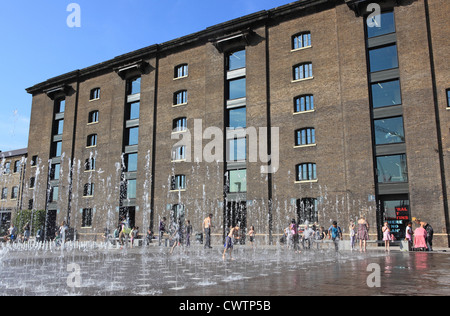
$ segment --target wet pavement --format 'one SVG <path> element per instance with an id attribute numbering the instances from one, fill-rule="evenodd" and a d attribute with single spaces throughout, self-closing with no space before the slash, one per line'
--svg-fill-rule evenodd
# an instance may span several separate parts
<path id="1" fill-rule="evenodd" d="M 16 251 L 0 250 L 0 296 L 47 296 L 93 295 L 98 296 L 195 296 L 199 297 L 218 296 L 327 296 L 429 295 L 438 296 L 450 295 L 450 253 L 409 253 L 394 251 L 388 254 L 380 250 L 371 250 L 364 254 L 357 252 L 336 252 L 329 249 L 304 251 L 300 254 L 280 247 L 267 247 L 255 249 L 248 247 L 236 247 L 233 260 L 222 260 L 220 246 L 208 251 L 198 246 L 185 251 L 177 248 L 173 255 L 169 255 L 169 248 L 152 247 L 130 249 L 80 249 L 67 251 Z"/>

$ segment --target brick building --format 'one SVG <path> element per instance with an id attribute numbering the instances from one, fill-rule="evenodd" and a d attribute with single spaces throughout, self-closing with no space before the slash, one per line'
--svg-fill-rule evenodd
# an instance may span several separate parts
<path id="1" fill-rule="evenodd" d="M 31 208 L 47 210 L 48 228 L 66 219 L 85 240 L 101 236 L 105 228 L 112 230 L 123 216 L 144 230 L 149 226 L 156 230 L 163 215 L 172 221 L 190 219 L 196 231 L 201 231 L 201 221 L 210 213 L 214 214 L 215 234 L 221 236 L 229 225 L 239 223 L 244 228 L 254 225 L 260 239 L 266 242 L 276 241 L 290 220 L 314 222 L 327 228 L 336 219 L 346 232 L 349 221 L 365 216 L 372 225 L 372 238 L 377 238 L 383 222 L 388 220 L 398 238 L 402 238 L 405 222 L 416 216 L 433 224 L 436 244 L 449 245 L 448 189 L 449 111 L 449 24 L 450 2 L 442 0 L 303 0 L 270 10 L 258 12 L 165 43 L 153 45 L 92 66 L 53 78 L 27 89 L 33 98 L 28 152 L 37 164 L 27 169 L 25 180 L 34 182 L 34 189 L 25 198 Z M 272 173 L 262 173 L 270 153 Z"/>
<path id="2" fill-rule="evenodd" d="M 12 216 L 15 211 L 22 209 L 23 186 L 27 156 L 27 148 L 23 149 L 9 151 L 0 152 L 0 194 L 1 192 L 0 201 L 0 236 L 2 237 L 6 235 L 11 223 Z"/>

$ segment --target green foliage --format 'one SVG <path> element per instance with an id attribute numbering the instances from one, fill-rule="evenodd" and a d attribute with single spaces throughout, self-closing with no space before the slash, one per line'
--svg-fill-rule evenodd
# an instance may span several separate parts
<path id="1" fill-rule="evenodd" d="M 16 215 L 14 220 L 14 224 L 19 234 L 23 234 L 24 230 L 23 229 L 27 222 L 29 223 L 31 230 L 31 235 L 35 235 L 38 229 L 45 226 L 45 222 L 46 214 L 45 210 L 21 210 L 16 213 Z"/>

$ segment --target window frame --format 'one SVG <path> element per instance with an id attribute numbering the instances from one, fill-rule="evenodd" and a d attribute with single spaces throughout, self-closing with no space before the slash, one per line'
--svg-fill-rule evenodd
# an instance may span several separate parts
<path id="1" fill-rule="evenodd" d="M 291 38 L 291 51 L 296 51 L 312 47 L 311 31 L 304 31 L 293 35 Z M 304 37 L 306 34 L 307 38 L 308 45 L 304 45 Z M 301 46 L 299 45 L 298 44 L 299 41 L 298 40 L 301 36 L 301 41 L 302 45 Z M 297 47 L 296 47 L 297 45 L 299 46 Z"/>
<path id="2" fill-rule="evenodd" d="M 317 163 L 307 162 L 296 165 L 296 183 L 314 182 L 318 181 L 317 172 Z M 305 172 L 306 170 L 307 175 L 307 179 L 304 179 L 303 176 Z M 308 169 L 304 170 L 304 168 L 305 167 Z M 310 165 L 312 169 L 311 171 L 310 169 Z"/>
<path id="3" fill-rule="evenodd" d="M 187 78 L 189 75 L 189 65 L 186 63 L 178 65 L 174 68 L 174 80 L 185 78 Z"/>
<path id="4" fill-rule="evenodd" d="M 184 105 L 188 104 L 188 91 L 184 89 L 185 90 L 180 90 L 175 92 L 173 96 L 173 105 L 171 106 L 175 107 Z"/>
<path id="5" fill-rule="evenodd" d="M 81 228 L 92 228 L 93 216 L 93 209 L 91 208 L 84 208 L 82 211 L 82 219 Z M 85 220 L 88 219 L 87 221 Z"/>
<path id="6" fill-rule="evenodd" d="M 101 96 L 101 89 L 102 88 L 99 87 L 91 89 L 90 93 L 90 97 L 89 101 L 92 101 L 99 100 Z"/>
<path id="7" fill-rule="evenodd" d="M 89 134 L 87 138 L 86 148 L 92 148 L 97 147 L 98 141 L 98 134 Z"/>
<path id="8" fill-rule="evenodd" d="M 313 79 L 314 77 L 313 70 L 313 66 L 312 62 L 303 62 L 293 66 L 292 70 L 293 72 L 292 74 L 293 82 L 297 82 L 307 80 Z M 298 74 L 299 78 L 296 78 Z"/>
<path id="9" fill-rule="evenodd" d="M 171 184 L 170 191 L 185 191 L 187 186 L 186 179 L 186 175 L 179 174 L 171 177 Z"/>
<path id="10" fill-rule="evenodd" d="M 89 112 L 88 121 L 88 125 L 95 124 L 99 123 L 99 112 L 98 110 L 94 110 Z"/>
<path id="11" fill-rule="evenodd" d="M 174 119 L 172 125 L 172 134 L 177 133 L 182 133 L 187 131 L 188 130 L 187 123 L 187 117 L 181 117 Z M 178 122 L 180 122 L 183 124 L 178 125 Z"/>
<path id="12" fill-rule="evenodd" d="M 302 147 L 315 146 L 316 144 L 316 139 L 315 128 L 313 127 L 304 127 L 306 128 L 297 129 L 295 132 L 295 146 L 293 147 Z M 305 143 L 303 143 L 303 138 L 305 141 Z M 305 135 L 303 135 L 303 132 L 305 132 Z M 309 131 L 309 136 L 308 134 Z"/>

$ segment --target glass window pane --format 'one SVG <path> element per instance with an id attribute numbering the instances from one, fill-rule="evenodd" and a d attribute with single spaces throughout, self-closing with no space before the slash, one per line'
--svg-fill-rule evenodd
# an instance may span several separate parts
<path id="1" fill-rule="evenodd" d="M 408 182 L 407 165 L 406 156 L 404 153 L 403 155 L 383 156 L 377 158 L 378 182 L 381 183 L 404 182 Z"/>
<path id="2" fill-rule="evenodd" d="M 231 100 L 246 97 L 246 80 L 247 79 L 243 78 L 242 79 L 232 80 L 229 81 L 229 92 L 228 99 Z"/>
<path id="3" fill-rule="evenodd" d="M 370 38 L 382 35 L 393 33 L 395 32 L 395 24 L 394 13 L 392 12 L 385 12 L 387 13 L 383 13 L 380 15 L 379 26 L 375 16 L 370 20 L 368 22 L 371 26 L 368 25 L 367 29 L 368 31 L 368 38 Z"/>
<path id="4" fill-rule="evenodd" d="M 243 108 L 231 109 L 228 112 L 229 126 L 227 126 L 231 129 L 246 128 L 246 109 L 244 106 Z"/>
<path id="5" fill-rule="evenodd" d="M 233 139 L 228 141 L 228 149 L 227 147 L 228 155 L 228 161 L 239 161 L 246 160 L 246 138 L 243 138 L 239 139 Z"/>
<path id="6" fill-rule="evenodd" d="M 137 181 L 135 180 L 128 180 L 127 185 L 127 199 L 135 199 L 137 195 L 136 194 L 136 187 Z"/>
<path id="7" fill-rule="evenodd" d="M 247 192 L 247 170 L 245 169 L 243 170 L 237 170 L 229 171 L 229 192 L 232 193 L 236 193 Z"/>
<path id="8" fill-rule="evenodd" d="M 235 52 L 229 55 L 228 61 L 229 65 L 228 71 L 229 69 L 229 71 L 247 67 L 246 66 L 246 51 L 244 50 L 236 52 Z"/>
<path id="9" fill-rule="evenodd" d="M 131 82 L 130 93 L 131 95 L 140 93 L 141 89 L 141 77 L 137 78 Z"/>
<path id="10" fill-rule="evenodd" d="M 375 72 L 389 69 L 398 68 L 398 64 L 397 47 L 395 44 L 390 46 L 383 47 L 381 48 L 373 49 L 369 51 L 370 65 L 370 71 Z"/>
<path id="11" fill-rule="evenodd" d="M 400 80 L 393 80 L 395 81 L 379 82 L 381 83 L 372 84 L 372 104 L 374 108 L 384 107 L 387 106 L 398 105 L 402 104 L 402 101 L 400 87 Z"/>
<path id="12" fill-rule="evenodd" d="M 374 121 L 376 145 L 390 144 L 395 143 L 401 143 L 405 142 L 403 121 L 403 117 L 394 117 L 396 118 L 383 119 Z"/>
<path id="13" fill-rule="evenodd" d="M 138 143 L 139 133 L 139 128 L 137 127 L 133 128 L 128 129 L 128 138 L 126 144 L 126 146 L 130 146 L 139 144 Z"/>
<path id="14" fill-rule="evenodd" d="M 65 100 L 60 100 L 58 101 L 57 102 L 57 106 L 56 113 L 64 113 L 65 111 Z"/>
<path id="15" fill-rule="evenodd" d="M 126 172 L 133 172 L 137 171 L 137 168 L 138 154 L 128 154 L 126 157 Z"/>
<path id="16" fill-rule="evenodd" d="M 128 104 L 128 114 L 126 118 L 127 120 L 131 120 L 138 119 L 140 114 L 140 102 L 136 102 Z"/>

